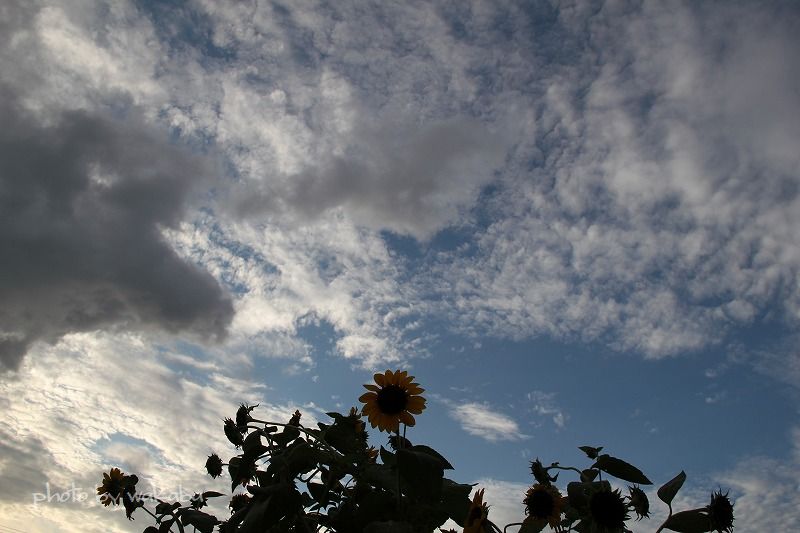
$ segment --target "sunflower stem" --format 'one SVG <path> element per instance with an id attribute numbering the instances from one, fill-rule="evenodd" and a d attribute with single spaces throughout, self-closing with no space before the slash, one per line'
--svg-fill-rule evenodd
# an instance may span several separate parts
<path id="1" fill-rule="evenodd" d="M 402 503 L 400 476 L 399 467 L 398 463 L 396 470 L 396 476 L 397 498 L 397 510 L 399 514 L 401 511 L 401 503 Z M 399 452 L 403 447 L 403 440 L 400 436 L 399 425 L 396 432 L 397 438 L 397 451 Z"/>
<path id="2" fill-rule="evenodd" d="M 514 526 L 520 526 L 524 523 L 520 522 L 517 522 L 519 523 L 511 523 L 506 525 L 503 530 L 503 533 L 505 533 L 508 528 Z"/>

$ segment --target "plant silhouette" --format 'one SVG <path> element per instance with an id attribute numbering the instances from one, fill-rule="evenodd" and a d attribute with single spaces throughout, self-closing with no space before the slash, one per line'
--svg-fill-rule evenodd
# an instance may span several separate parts
<path id="1" fill-rule="evenodd" d="M 476 490 L 471 500 L 472 485 L 455 482 L 444 474 L 454 468 L 442 454 L 427 445 L 412 443 L 405 434 L 425 408 L 424 391 L 405 370 L 379 372 L 360 399 L 363 409 L 352 408 L 348 414 L 329 412 L 330 421 L 313 428 L 303 426 L 298 410 L 284 423 L 260 420 L 252 416 L 258 405 L 240 405 L 234 418 L 225 419 L 222 430 L 237 452 L 225 462 L 215 453 L 208 457 L 205 467 L 209 475 L 217 479 L 226 469 L 231 482 L 230 515 L 221 519 L 202 510 L 210 499 L 226 496 L 214 490 L 196 494 L 187 502 L 169 502 L 136 492 L 137 476 L 111 468 L 96 491 L 105 506 L 122 504 L 129 519 L 140 509 L 155 521 L 143 533 L 187 532 L 188 526 L 201 533 L 310 532 L 427 533 L 438 531 L 449 518 L 467 533 L 502 532 L 517 525 L 521 533 L 533 533 L 548 529 L 559 532 L 596 533 L 621 533 L 631 531 L 632 524 L 650 517 L 650 502 L 640 486 L 653 484 L 638 467 L 604 452 L 602 447 L 580 446 L 591 464 L 582 469 L 553 462 L 547 467 L 537 459 L 529 465 L 535 483 L 519 498 L 524 505 L 524 520 L 500 527 L 490 520 L 490 505 L 484 501 L 484 489 Z M 687 478 L 683 471 L 657 489 L 657 497 L 670 508 L 668 516 L 658 529 L 686 533 L 729 532 L 733 531 L 733 506 L 727 494 L 713 493 L 708 506 L 673 513 L 672 502 Z M 389 433 L 388 448 L 369 446 L 364 418 L 374 427 Z M 627 495 L 612 487 L 606 476 L 630 483 Z M 565 494 L 555 485 L 564 471 L 577 478 L 566 484 Z"/>

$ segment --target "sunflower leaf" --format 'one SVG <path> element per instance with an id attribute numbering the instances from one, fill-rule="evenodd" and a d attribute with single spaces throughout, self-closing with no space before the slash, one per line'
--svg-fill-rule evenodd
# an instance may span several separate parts
<path id="1" fill-rule="evenodd" d="M 660 487 L 657 492 L 658 497 L 667 505 L 671 505 L 672 501 L 686 480 L 686 475 L 684 471 L 681 471 L 678 475 Z"/>
<path id="2" fill-rule="evenodd" d="M 212 533 L 213 530 L 218 521 L 215 517 L 211 515 L 198 510 L 190 509 L 186 509 L 180 514 L 184 525 L 190 525 L 196 528 L 201 533 Z"/>
<path id="3" fill-rule="evenodd" d="M 604 448 L 602 447 L 580 446 L 579 449 L 585 453 L 589 459 L 597 459 L 599 452 Z"/>
<path id="4" fill-rule="evenodd" d="M 414 531 L 410 524 L 405 522 L 391 521 L 376 522 L 369 523 L 364 529 L 364 533 L 411 533 Z"/>
<path id="5" fill-rule="evenodd" d="M 396 465 L 396 459 L 395 454 L 387 450 L 381 445 L 379 452 L 380 457 L 383 464 L 391 468 Z"/>
<path id="6" fill-rule="evenodd" d="M 423 499 L 437 501 L 440 497 L 443 480 L 444 469 L 439 459 L 422 451 L 411 449 L 400 449 L 396 454 L 400 476 L 408 488 L 410 495 Z"/>
<path id="7" fill-rule="evenodd" d="M 443 478 L 441 508 L 458 526 L 464 527 L 464 523 L 469 511 L 471 502 L 469 495 L 473 487 L 468 484 L 460 484 L 446 478 Z"/>
<path id="8" fill-rule="evenodd" d="M 649 485 L 653 483 L 636 467 L 620 459 L 611 456 L 607 454 L 603 454 L 598 457 L 592 468 L 597 468 L 613 476 L 628 482 L 636 483 L 644 485 Z"/>
<path id="9" fill-rule="evenodd" d="M 412 450 L 421 452 L 429 455 L 439 460 L 441 464 L 443 469 L 448 470 L 453 470 L 454 468 L 447 459 L 434 449 L 428 446 L 424 445 L 415 445 L 411 447 Z"/>
<path id="10" fill-rule="evenodd" d="M 548 523 L 547 519 L 534 519 L 529 517 L 527 520 L 523 521 L 521 528 L 518 531 L 518 533 L 537 533 L 541 532 Z"/>
<path id="11" fill-rule="evenodd" d="M 712 528 L 708 514 L 704 508 L 700 508 L 676 513 L 669 517 L 664 524 L 664 528 L 681 533 L 705 533 L 711 531 Z"/>

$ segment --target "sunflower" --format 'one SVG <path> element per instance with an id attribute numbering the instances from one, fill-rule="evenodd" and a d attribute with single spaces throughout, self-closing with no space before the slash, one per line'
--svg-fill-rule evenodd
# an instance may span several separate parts
<path id="1" fill-rule="evenodd" d="M 361 412 L 367 416 L 373 428 L 377 427 L 380 431 L 398 432 L 400 421 L 407 426 L 415 426 L 415 420 L 411 413 L 419 415 L 424 409 L 426 400 L 419 394 L 425 391 L 418 384 L 413 382 L 415 376 L 409 376 L 407 372 L 398 370 L 394 372 L 387 370 L 384 374 L 379 373 L 374 375 L 375 384 L 365 384 L 364 387 L 370 391 L 360 396 L 359 401 L 365 404 Z"/>
<path id="2" fill-rule="evenodd" d="M 104 473 L 101 486 L 97 487 L 97 493 L 102 504 L 106 506 L 113 504 L 118 506 L 123 491 L 126 487 L 126 477 L 119 468 L 112 468 L 109 473 Z"/>
<path id="3" fill-rule="evenodd" d="M 468 513 L 464 523 L 463 533 L 479 533 L 485 531 L 485 526 L 488 514 L 488 505 L 483 502 L 484 488 L 475 492 L 473 499 L 470 505 Z"/>
<path id="4" fill-rule="evenodd" d="M 592 520 L 597 527 L 597 531 L 620 533 L 625 529 L 625 521 L 629 519 L 628 508 L 619 490 L 601 490 L 592 494 L 589 505 Z"/>
<path id="5" fill-rule="evenodd" d="M 734 518 L 733 511 L 733 506 L 728 497 L 728 493 L 723 494 L 720 490 L 712 494 L 711 500 L 710 504 L 706 507 L 713 531 L 730 533 L 732 531 Z"/>
<path id="6" fill-rule="evenodd" d="M 527 492 L 526 497 L 523 502 L 526 507 L 526 512 L 531 520 L 540 521 L 545 521 L 554 529 L 559 529 L 565 499 L 553 485 L 535 484 Z"/>
<path id="7" fill-rule="evenodd" d="M 213 478 L 220 476 L 222 472 L 223 462 L 217 454 L 213 453 L 213 454 L 209 456 L 205 464 L 206 469 L 208 474 Z"/>
<path id="8" fill-rule="evenodd" d="M 630 495 L 629 499 L 630 503 L 630 507 L 634 510 L 637 516 L 636 519 L 638 521 L 644 518 L 649 518 L 649 501 L 644 491 L 637 486 L 629 487 Z"/>

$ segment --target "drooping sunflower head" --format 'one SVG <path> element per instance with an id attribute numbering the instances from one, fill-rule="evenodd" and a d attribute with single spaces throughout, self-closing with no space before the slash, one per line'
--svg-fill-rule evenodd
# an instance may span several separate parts
<path id="1" fill-rule="evenodd" d="M 625 525 L 625 521 L 629 518 L 627 506 L 619 490 L 601 490 L 592 495 L 589 502 L 589 506 L 592 520 L 596 525 L 598 530 L 604 532 L 623 532 Z"/>
<path id="2" fill-rule="evenodd" d="M 112 504 L 117 505 L 120 503 L 122 494 L 126 487 L 126 477 L 119 468 L 112 468 L 109 473 L 104 473 L 101 486 L 97 487 L 97 493 L 103 506 L 108 506 Z"/>
<path id="3" fill-rule="evenodd" d="M 220 476 L 222 472 L 223 462 L 217 454 L 213 453 L 208 458 L 205 465 L 208 474 L 213 478 Z"/>
<path id="4" fill-rule="evenodd" d="M 229 505 L 232 514 L 247 506 L 250 502 L 251 498 L 246 494 L 240 493 L 232 496 Z"/>
<path id="5" fill-rule="evenodd" d="M 554 529 L 558 527 L 560 523 L 564 504 L 564 499 L 557 489 L 553 485 L 535 484 L 529 489 L 523 502 L 526 507 L 526 512 L 533 520 L 546 520 L 549 525 Z"/>
<path id="6" fill-rule="evenodd" d="M 463 533 L 479 533 L 484 532 L 488 514 L 488 505 L 483 501 L 484 491 L 486 489 L 482 489 L 475 492 L 473 499 L 470 505 L 466 519 L 465 518 Z"/>
<path id="7" fill-rule="evenodd" d="M 712 494 L 711 500 L 710 504 L 706 507 L 711 524 L 712 530 L 721 533 L 731 533 L 733 530 L 733 523 L 734 519 L 733 512 L 733 506 L 728 497 L 728 493 L 724 494 L 720 491 Z"/>
<path id="8" fill-rule="evenodd" d="M 636 514 L 636 521 L 640 520 L 644 518 L 649 518 L 649 500 L 643 490 L 637 486 L 629 487 L 630 494 L 629 498 L 630 506 Z"/>
<path id="9" fill-rule="evenodd" d="M 424 410 L 426 401 L 420 394 L 425 391 L 418 384 L 413 382 L 415 376 L 409 376 L 406 371 L 394 371 L 388 370 L 384 373 L 379 373 L 374 375 L 375 384 L 364 384 L 369 392 L 362 395 L 358 400 L 364 404 L 362 411 L 367 417 L 373 428 L 377 427 L 380 431 L 398 432 L 400 421 L 407 426 L 415 426 L 415 420 L 413 414 L 419 414 Z"/>

